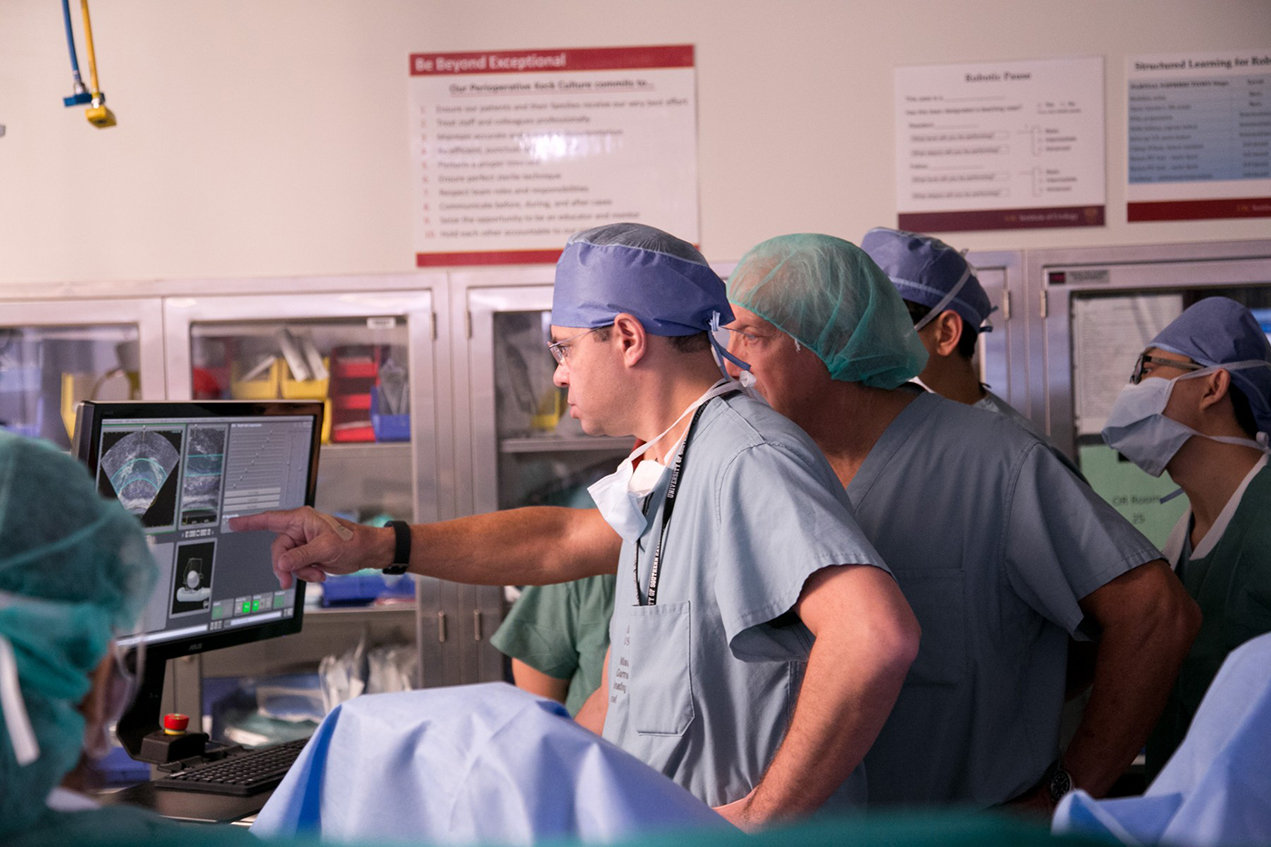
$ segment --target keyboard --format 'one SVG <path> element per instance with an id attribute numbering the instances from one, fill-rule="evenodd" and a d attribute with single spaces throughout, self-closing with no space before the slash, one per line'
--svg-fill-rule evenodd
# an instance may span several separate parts
<path id="1" fill-rule="evenodd" d="M 224 758 L 187 767 L 154 781 L 157 788 L 193 791 L 225 795 L 248 796 L 271 789 L 279 784 L 306 744 L 308 739 L 297 740 L 230 755 Z"/>

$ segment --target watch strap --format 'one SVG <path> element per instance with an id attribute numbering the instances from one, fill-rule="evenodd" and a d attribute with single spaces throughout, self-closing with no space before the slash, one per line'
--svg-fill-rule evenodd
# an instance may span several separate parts
<path id="1" fill-rule="evenodd" d="M 392 565 L 383 569 L 383 573 L 387 575 L 399 575 L 406 572 L 410 561 L 411 549 L 411 533 L 409 524 L 399 520 L 387 521 L 386 526 L 391 527 L 395 534 L 395 551 Z"/>

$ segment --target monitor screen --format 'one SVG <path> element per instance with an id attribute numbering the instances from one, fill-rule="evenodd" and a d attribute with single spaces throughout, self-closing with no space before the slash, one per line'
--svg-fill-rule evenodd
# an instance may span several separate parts
<path id="1" fill-rule="evenodd" d="M 313 504 L 322 411 L 320 402 L 190 402 L 87 402 L 81 406 L 76 435 L 76 453 L 88 466 L 102 495 L 117 498 L 141 523 L 159 568 L 159 581 L 144 612 L 139 635 L 120 641 L 126 645 L 144 639 L 149 655 L 170 658 L 298 632 L 302 624 L 303 582 L 282 591 L 270 566 L 272 532 L 234 533 L 226 525 L 230 517 L 274 509 L 285 509 Z"/>

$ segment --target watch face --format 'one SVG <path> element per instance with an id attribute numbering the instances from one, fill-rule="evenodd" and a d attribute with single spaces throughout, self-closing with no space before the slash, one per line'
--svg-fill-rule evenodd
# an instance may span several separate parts
<path id="1" fill-rule="evenodd" d="M 1053 772 L 1049 786 L 1049 792 L 1052 800 L 1057 801 L 1072 790 L 1073 786 L 1071 777 L 1066 770 L 1060 767 Z"/>

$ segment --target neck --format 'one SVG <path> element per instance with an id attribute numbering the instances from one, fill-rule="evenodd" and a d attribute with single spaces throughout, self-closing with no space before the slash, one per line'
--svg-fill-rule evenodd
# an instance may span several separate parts
<path id="1" fill-rule="evenodd" d="M 1175 455 L 1167 467 L 1170 476 L 1188 496 L 1194 520 L 1192 533 L 1193 543 L 1198 543 L 1210 529 L 1237 489 L 1263 454 L 1259 451 L 1250 447 L 1219 442 L 1200 437 L 1192 437 Z"/>
<path id="2" fill-rule="evenodd" d="M 651 441 L 670 427 L 672 428 L 646 453 L 646 457 L 665 464 L 692 421 L 691 413 L 677 421 L 687 408 L 723 377 L 708 354 L 708 367 L 696 361 L 682 363 L 682 368 L 663 368 L 633 402 L 640 410 L 636 418 L 634 433 L 642 441 Z M 697 358 L 684 355 L 683 359 Z"/>
<path id="3" fill-rule="evenodd" d="M 986 394 L 971 360 L 955 353 L 947 356 L 931 355 L 924 371 L 919 375 L 919 379 L 934 392 L 949 399 L 971 406 L 984 398 Z"/>
<path id="4" fill-rule="evenodd" d="M 842 484 L 847 486 L 886 429 L 917 395 L 906 391 L 874 388 L 855 383 L 832 381 L 816 403 L 790 417 L 807 432 L 826 456 Z"/>

